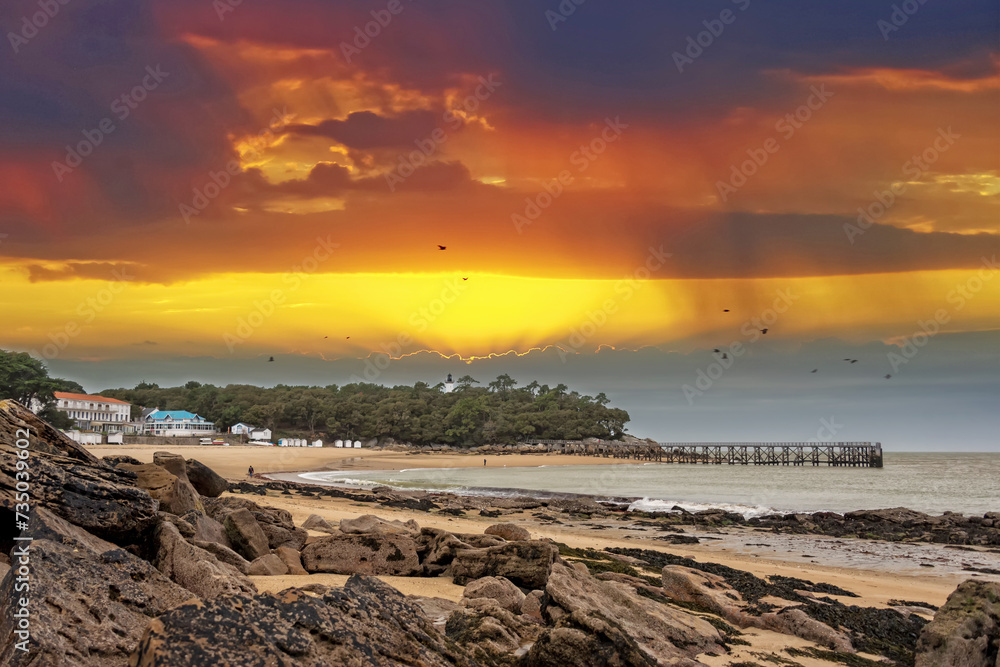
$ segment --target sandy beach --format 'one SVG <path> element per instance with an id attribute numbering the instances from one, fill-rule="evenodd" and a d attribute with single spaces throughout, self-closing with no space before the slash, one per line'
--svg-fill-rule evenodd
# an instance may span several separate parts
<path id="1" fill-rule="evenodd" d="M 437 454 L 423 452 L 413 453 L 366 449 L 312 448 L 291 448 L 254 446 L 142 445 L 105 445 L 86 448 L 99 457 L 114 455 L 130 456 L 144 462 L 152 462 L 154 451 L 169 451 L 181 454 L 187 458 L 195 458 L 229 479 L 245 479 L 248 467 L 252 465 L 257 474 L 283 472 L 373 470 L 397 470 L 411 468 L 460 468 L 482 466 L 484 457 L 478 454 L 441 453 Z M 489 455 L 485 457 L 487 466 L 527 467 L 571 465 L 606 465 L 616 461 L 609 458 L 554 454 L 525 454 Z"/>

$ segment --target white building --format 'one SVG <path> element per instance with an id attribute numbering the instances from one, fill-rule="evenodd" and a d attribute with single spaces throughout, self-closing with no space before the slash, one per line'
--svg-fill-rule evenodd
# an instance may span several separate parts
<path id="1" fill-rule="evenodd" d="M 249 436 L 251 440 L 270 441 L 272 437 L 272 431 L 269 429 L 258 429 L 252 426 L 250 431 Z"/>
<path id="2" fill-rule="evenodd" d="M 180 437 L 185 436 L 201 436 L 217 432 L 214 423 L 206 420 L 202 417 L 191 412 L 178 410 L 166 411 L 157 409 L 144 417 L 143 433 L 147 435 L 168 436 Z"/>
<path id="3" fill-rule="evenodd" d="M 446 380 L 444 387 L 444 393 L 449 393 L 453 392 L 455 384 L 451 374 L 448 374 Z"/>
<path id="4" fill-rule="evenodd" d="M 240 422 L 234 425 L 228 429 L 229 433 L 236 435 L 241 435 L 245 434 L 249 435 L 256 428 L 248 424 Z"/>
<path id="5" fill-rule="evenodd" d="M 91 431 L 119 432 L 134 431 L 135 427 L 130 421 L 130 414 L 131 404 L 121 400 L 102 396 L 79 394 L 63 392 L 54 392 L 55 402 L 55 409 L 68 415 L 74 422 L 74 426 L 79 429 Z"/>

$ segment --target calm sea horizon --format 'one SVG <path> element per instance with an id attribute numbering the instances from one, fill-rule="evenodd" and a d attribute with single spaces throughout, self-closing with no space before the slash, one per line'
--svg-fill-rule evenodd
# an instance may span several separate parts
<path id="1" fill-rule="evenodd" d="M 791 467 L 670 464 L 664 463 L 521 467 L 503 467 L 504 456 L 487 456 L 487 467 L 275 474 L 270 477 L 314 483 L 355 486 L 385 485 L 400 489 L 440 491 L 474 495 L 559 494 L 583 494 L 641 499 L 631 504 L 634 509 L 666 512 L 676 505 L 691 511 L 710 508 L 723 508 L 750 516 L 779 512 L 847 511 L 895 507 L 906 507 L 935 515 L 948 511 L 974 515 L 1000 510 L 1000 453 L 951 453 L 885 452 L 885 468 Z"/>

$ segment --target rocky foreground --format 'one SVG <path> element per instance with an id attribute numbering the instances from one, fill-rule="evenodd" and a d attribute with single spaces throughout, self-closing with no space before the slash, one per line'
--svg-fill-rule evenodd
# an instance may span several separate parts
<path id="1" fill-rule="evenodd" d="M 900 601 L 898 608 L 878 609 L 851 605 L 852 591 L 786 576 L 763 579 L 736 569 L 641 549 L 578 550 L 547 540 L 536 540 L 520 525 L 499 522 L 481 534 L 452 532 L 363 514 L 332 524 L 315 515 L 297 527 L 287 511 L 266 506 L 264 485 L 231 484 L 197 461 L 159 452 L 151 464 L 117 458 L 98 459 L 12 401 L 0 402 L 0 516 L 2 523 L 0 665 L 407 665 L 602 666 L 702 665 L 746 644 L 744 630 L 755 628 L 785 634 L 800 647 L 763 661 L 794 666 L 817 658 L 852 665 L 878 664 L 874 660 L 924 667 L 958 665 L 997 667 L 1000 644 L 1000 584 L 966 581 L 928 623 L 929 610 Z M 503 515 L 502 499 L 474 509 L 455 497 L 430 497 L 378 489 L 357 493 L 359 501 L 445 513 L 472 511 Z M 444 577 L 466 588 L 460 601 L 406 597 L 377 576 Z M 569 499 L 537 506 L 542 513 L 582 514 L 617 511 L 590 499 Z M 251 576 L 301 575 L 303 585 L 272 594 L 259 592 Z M 18 503 L 17 472 L 30 472 L 29 526 L 14 529 Z M 341 588 L 309 583 L 314 572 L 352 575 Z M 31 432 L 28 465 L 18 455 L 18 428 Z M 16 537 L 32 537 L 26 565 Z M 15 600 L 28 598 L 28 631 Z M 295 493 L 355 493 L 326 488 Z"/>

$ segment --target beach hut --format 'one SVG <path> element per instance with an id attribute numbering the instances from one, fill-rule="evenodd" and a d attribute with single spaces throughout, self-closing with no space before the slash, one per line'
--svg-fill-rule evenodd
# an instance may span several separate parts
<path id="1" fill-rule="evenodd" d="M 353 448 L 361 448 L 362 444 L 361 441 L 354 441 L 353 446 Z"/>
<path id="2" fill-rule="evenodd" d="M 336 440 L 334 444 L 336 448 L 343 448 L 344 444 L 343 440 Z"/>
<path id="3" fill-rule="evenodd" d="M 318 439 L 312 442 L 312 447 L 322 447 L 323 445 L 323 441 Z"/>

